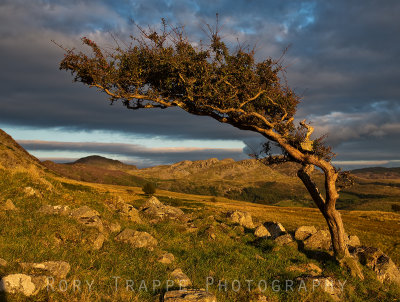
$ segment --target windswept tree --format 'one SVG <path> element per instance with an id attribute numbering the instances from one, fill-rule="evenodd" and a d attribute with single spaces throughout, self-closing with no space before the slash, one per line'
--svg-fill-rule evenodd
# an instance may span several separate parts
<path id="1" fill-rule="evenodd" d="M 171 27 L 163 21 L 163 29 L 159 31 L 140 29 L 140 33 L 137 37 L 132 36 L 132 42 L 123 48 L 117 45 L 113 51 L 106 50 L 90 39 L 83 37 L 81 41 L 91 49 L 90 55 L 70 49 L 65 49 L 65 56 L 60 65 L 60 69 L 71 71 L 75 81 L 97 88 L 107 94 L 112 102 L 119 100 L 128 108 L 135 110 L 142 109 L 178 107 L 194 115 L 210 116 L 220 122 L 229 124 L 237 128 L 256 132 L 278 145 L 283 151 L 281 156 L 268 158 L 277 161 L 292 161 L 302 164 L 298 174 L 326 221 L 330 231 L 334 253 L 338 260 L 349 258 L 349 252 L 346 244 L 344 228 L 340 213 L 335 208 L 339 188 L 337 184 L 340 173 L 331 163 L 332 155 L 330 148 L 324 145 L 321 139 L 310 140 L 313 129 L 305 120 L 295 125 L 294 118 L 300 99 L 281 77 L 284 70 L 280 60 L 267 59 L 256 62 L 254 50 L 238 47 L 234 50 L 229 49 L 217 31 L 210 28 L 210 42 L 207 46 L 197 47 L 190 42 L 182 29 Z M 320 192 L 312 178 L 313 167 L 319 167 L 325 175 L 324 194 Z"/>

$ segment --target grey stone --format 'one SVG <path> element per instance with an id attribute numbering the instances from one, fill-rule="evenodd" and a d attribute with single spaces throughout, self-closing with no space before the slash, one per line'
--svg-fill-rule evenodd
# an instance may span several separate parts
<path id="1" fill-rule="evenodd" d="M 271 235 L 267 229 L 262 225 L 261 225 L 257 227 L 254 233 L 255 236 L 259 238 L 264 238 L 271 237 Z"/>
<path id="2" fill-rule="evenodd" d="M 301 226 L 295 230 L 295 239 L 298 240 L 304 240 L 306 239 L 317 232 L 317 229 L 313 226 Z"/>
<path id="3" fill-rule="evenodd" d="M 270 221 L 271 222 L 266 222 L 263 224 L 264 226 L 269 232 L 273 238 L 276 238 L 281 235 L 285 233 L 286 233 L 286 231 L 282 224 L 278 222 Z"/>
<path id="4" fill-rule="evenodd" d="M 177 269 L 175 269 L 170 275 L 172 281 L 178 286 L 182 288 L 184 288 L 188 287 L 192 285 L 192 283 L 188 276 L 179 268 Z"/>
<path id="5" fill-rule="evenodd" d="M 145 203 L 139 210 L 144 213 L 144 214 L 161 220 L 166 219 L 172 219 L 172 220 L 184 218 L 185 214 L 184 213 L 181 209 L 171 206 L 165 205 L 159 201 L 156 197 L 152 196 L 152 197 L 148 199 Z"/>
<path id="6" fill-rule="evenodd" d="M 165 264 L 170 264 L 174 262 L 175 260 L 175 258 L 173 254 L 171 253 L 164 253 L 156 260 L 160 263 Z"/>
<path id="7" fill-rule="evenodd" d="M 292 235 L 288 234 L 284 234 L 284 235 L 279 236 L 276 238 L 274 240 L 275 243 L 280 246 L 286 245 L 292 242 L 293 242 L 293 240 Z"/>
<path id="8" fill-rule="evenodd" d="M 185 289 L 183 290 L 178 290 L 170 291 L 166 292 L 163 298 L 164 298 L 163 302 L 217 302 L 216 296 L 211 293 L 204 290 L 194 289 Z"/>
<path id="9" fill-rule="evenodd" d="M 130 229 L 126 229 L 114 238 L 116 239 L 114 240 L 130 244 L 132 247 L 137 248 L 146 248 L 150 250 L 153 250 L 154 248 L 158 243 L 156 239 L 148 233 L 147 232 L 143 232 L 137 231 Z"/>
<path id="10" fill-rule="evenodd" d="M 51 276 L 62 279 L 65 278 L 70 270 L 70 264 L 64 261 L 46 261 L 48 262 L 36 263 L 20 263 L 20 265 L 24 270 L 29 272 L 31 274 L 51 275 Z"/>
<path id="11" fill-rule="evenodd" d="M 97 228 L 100 232 L 104 232 L 104 227 L 102 221 L 101 221 L 99 212 L 90 208 L 87 206 L 83 206 L 76 209 L 72 210 L 70 215 L 78 221 L 78 222 L 87 226 Z"/>
<path id="12" fill-rule="evenodd" d="M 102 233 L 98 233 L 96 237 L 92 239 L 92 249 L 95 250 L 100 250 L 102 247 L 106 238 L 104 234 Z"/>
<path id="13" fill-rule="evenodd" d="M 59 215 L 69 215 L 71 212 L 71 208 L 70 210 L 69 206 L 63 205 L 54 205 L 56 206 L 48 205 L 43 205 L 39 210 L 39 212 L 46 214 Z"/>
<path id="14" fill-rule="evenodd" d="M 252 229 L 255 227 L 252 218 L 252 216 L 247 212 L 235 210 L 235 211 L 228 212 L 227 217 L 232 221 L 230 222 L 236 223 L 242 226 L 247 228 Z"/>
<path id="15" fill-rule="evenodd" d="M 359 238 L 357 238 L 359 237 L 355 235 L 351 235 L 347 237 L 346 238 L 346 242 L 348 246 L 357 247 L 361 246 L 361 243 Z"/>
<path id="16" fill-rule="evenodd" d="M 0 291 L 12 294 L 20 293 L 26 296 L 31 296 L 35 295 L 40 291 L 41 287 L 36 284 L 31 276 L 24 274 L 11 274 L 4 277 L 0 280 Z"/>
<path id="17" fill-rule="evenodd" d="M 326 250 L 326 251 L 330 250 L 332 245 L 331 242 L 331 237 L 329 231 L 323 230 L 319 230 L 304 241 L 304 246 L 306 249 L 315 250 Z"/>
<path id="18" fill-rule="evenodd" d="M 118 208 L 122 216 L 126 217 L 129 220 L 138 223 L 143 223 L 143 222 L 139 215 L 139 211 L 131 205 L 126 203 L 120 203 L 119 205 L 118 203 Z"/>

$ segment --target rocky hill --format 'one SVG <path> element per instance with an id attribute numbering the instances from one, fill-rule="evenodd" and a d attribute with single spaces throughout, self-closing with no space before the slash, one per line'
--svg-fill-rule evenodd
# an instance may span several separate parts
<path id="1" fill-rule="evenodd" d="M 28 170 L 30 169 L 40 171 L 44 169 L 44 168 L 39 160 L 30 154 L 22 147 L 9 135 L 0 129 L 0 169 L 7 169 L 18 170 L 16 169 L 24 170 Z"/>
<path id="2" fill-rule="evenodd" d="M 133 170 L 137 169 L 137 167 L 133 165 L 128 165 L 121 162 L 120 161 L 111 159 L 97 155 L 93 155 L 87 157 L 81 158 L 72 163 L 74 165 L 78 164 L 82 164 L 86 165 L 93 166 L 110 170 L 122 170 L 120 171 L 129 170 Z"/>

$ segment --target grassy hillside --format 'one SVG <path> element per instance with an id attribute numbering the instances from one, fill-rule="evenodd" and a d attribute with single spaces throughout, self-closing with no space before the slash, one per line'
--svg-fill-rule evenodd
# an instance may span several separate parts
<path id="1" fill-rule="evenodd" d="M 156 196 L 165 204 L 182 209 L 189 220 L 167 220 L 156 221 L 140 212 L 140 221 L 134 220 L 119 210 L 118 205 L 130 205 L 139 210 L 148 198 L 139 187 L 83 182 L 48 173 L 34 158 L 24 157 L 24 163 L 36 169 L 21 169 L 17 166 L 0 168 L 0 259 L 0 278 L 10 274 L 25 273 L 20 263 L 25 262 L 65 261 L 72 267 L 65 278 L 66 290 L 61 290 L 57 282 L 54 291 L 44 289 L 30 299 L 20 294 L 0 294 L 0 300 L 16 301 L 159 301 L 157 295 L 162 294 L 173 270 L 180 268 L 190 279 L 194 288 L 206 288 L 207 277 L 215 280 L 208 290 L 217 296 L 217 301 L 333 301 L 331 296 L 319 288 L 314 291 L 297 290 L 302 279 L 307 277 L 304 271 L 290 269 L 313 264 L 323 269 L 320 275 L 345 282 L 342 301 L 396 301 L 400 295 L 399 287 L 379 283 L 370 269 L 363 267 L 365 278 L 363 282 L 352 277 L 337 265 L 329 253 L 305 251 L 295 246 L 280 246 L 271 239 L 257 239 L 252 230 L 243 228 L 229 220 L 226 215 L 227 211 L 238 209 L 249 212 L 257 223 L 268 221 L 280 221 L 290 233 L 302 225 L 313 225 L 321 229 L 327 229 L 321 214 L 315 209 L 303 207 L 280 207 L 234 200 L 226 198 L 158 190 Z M 379 247 L 390 256 L 396 264 L 400 265 L 400 214 L 374 211 L 341 211 L 347 233 L 358 235 L 363 244 Z M 68 206 L 71 211 L 84 207 L 97 211 L 103 231 L 93 225 L 96 221 L 92 218 L 82 223 L 71 215 L 47 214 L 42 209 L 47 205 L 58 206 Z M 117 234 L 128 228 L 136 231 L 150 233 L 158 242 L 154 249 L 134 248 L 129 244 L 117 241 Z M 158 263 L 159 256 L 166 252 L 172 253 L 176 260 L 169 264 Z M 257 286 L 260 281 L 266 282 L 266 290 L 261 293 L 263 300 L 259 300 Z M 286 280 L 292 280 L 296 286 L 294 291 L 284 289 Z M 227 291 L 218 289 L 218 280 L 227 284 Z M 8 199 L 17 208 L 4 210 Z M 79 290 L 73 289 L 74 279 L 82 282 Z M 100 247 L 95 243 L 102 233 L 104 241 Z M 277 291 L 271 286 L 277 279 L 281 287 Z M 234 280 L 241 284 L 241 290 L 234 290 Z M 161 284 L 153 289 L 153 280 L 159 280 Z M 10 153 L 7 158 L 14 155 L 17 160 L 21 154 Z M 119 287 L 115 287 L 114 277 L 118 277 Z M 85 280 L 94 284 L 91 289 L 86 285 Z M 247 280 L 254 280 L 249 290 Z M 112 226 L 120 225 L 119 230 L 112 230 Z"/>

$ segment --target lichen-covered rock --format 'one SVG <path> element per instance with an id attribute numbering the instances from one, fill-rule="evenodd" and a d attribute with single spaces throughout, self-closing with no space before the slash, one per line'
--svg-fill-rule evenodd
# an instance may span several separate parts
<path id="1" fill-rule="evenodd" d="M 184 213 L 181 209 L 161 203 L 156 197 L 153 196 L 149 199 L 145 202 L 145 203 L 139 210 L 146 215 L 151 216 L 149 217 L 154 217 L 160 220 L 166 219 L 170 219 L 174 220 L 183 218 L 185 217 Z"/>
<path id="2" fill-rule="evenodd" d="M 255 236 L 259 238 L 264 238 L 271 237 L 271 235 L 267 229 L 262 225 L 261 225 L 257 227 L 254 233 Z"/>
<path id="3" fill-rule="evenodd" d="M 400 271 L 391 259 L 379 249 L 374 247 L 361 246 L 359 247 L 349 249 L 350 253 L 359 259 L 360 263 L 372 269 L 376 274 L 379 281 L 383 283 L 386 282 L 393 282 L 400 286 Z"/>
<path id="4" fill-rule="evenodd" d="M 319 230 L 314 234 L 307 238 L 304 242 L 304 246 L 306 249 L 313 250 L 326 250 L 326 251 L 330 250 L 331 246 L 331 237 L 329 231 L 323 230 Z"/>
<path id="5" fill-rule="evenodd" d="M 104 227 L 102 222 L 100 218 L 100 214 L 95 210 L 94 210 L 87 206 L 83 206 L 76 209 L 72 210 L 70 215 L 78 221 L 78 222 L 87 226 L 97 228 L 100 232 L 104 232 Z"/>
<path id="6" fill-rule="evenodd" d="M 271 222 L 266 222 L 263 224 L 264 226 L 269 232 L 273 238 L 276 238 L 280 236 L 281 235 L 286 233 L 286 231 L 282 224 L 278 222 L 277 222 L 269 221 Z"/>
<path id="7" fill-rule="evenodd" d="M 232 221 L 230 222 L 236 223 L 240 225 L 249 229 L 253 229 L 255 227 L 253 222 L 252 217 L 248 212 L 245 212 L 236 210 L 234 211 L 228 212 L 227 217 Z"/>
<path id="8" fill-rule="evenodd" d="M 170 291 L 166 292 L 163 298 L 165 302 L 217 302 L 216 296 L 211 293 L 204 290 L 194 289 L 185 289 L 183 290 L 178 290 Z"/>
<path id="9" fill-rule="evenodd" d="M 31 276 L 23 274 L 11 274 L 4 277 L 0 280 L 0 291 L 12 294 L 20 293 L 26 296 L 31 296 L 35 295 L 39 292 L 40 288 L 33 281 Z"/>
<path id="10" fill-rule="evenodd" d="M 359 238 L 357 237 L 359 236 L 353 235 L 349 235 L 351 236 L 347 236 L 345 237 L 346 243 L 347 245 L 353 247 L 357 247 L 361 246 L 361 243 Z"/>
<path id="11" fill-rule="evenodd" d="M 291 243 L 295 241 L 293 241 L 292 235 L 288 234 L 284 234 L 284 235 L 279 236 L 276 238 L 274 240 L 275 243 L 280 246 L 286 245 Z"/>
<path id="12" fill-rule="evenodd" d="M 39 212 L 46 214 L 55 215 L 69 215 L 71 212 L 71 208 L 70 210 L 69 206 L 63 205 L 54 205 L 56 206 L 50 205 L 43 205 L 39 210 Z"/>
<path id="13" fill-rule="evenodd" d="M 175 258 L 173 254 L 171 253 L 164 253 L 156 260 L 160 263 L 165 264 L 170 264 L 175 261 Z"/>
<path id="14" fill-rule="evenodd" d="M 121 203 L 118 205 L 118 209 L 122 216 L 127 218 L 129 220 L 138 223 L 143 223 L 142 219 L 140 218 L 139 211 L 131 205 L 126 203 Z"/>
<path id="15" fill-rule="evenodd" d="M 154 248 L 158 243 L 156 239 L 151 235 L 149 233 L 145 232 L 136 231 L 131 229 L 126 229 L 114 238 L 116 239 L 114 240 L 130 244 L 132 247 L 137 248 L 146 248 L 150 250 L 153 250 Z"/>
<path id="16" fill-rule="evenodd" d="M 91 241 L 92 241 L 92 249 L 95 250 L 100 250 L 103 246 L 104 242 L 106 238 L 104 234 L 103 233 L 99 233 L 94 237 L 93 237 Z"/>
<path id="17" fill-rule="evenodd" d="M 298 240 L 304 240 L 306 239 L 317 232 L 317 229 L 313 226 L 301 226 L 295 230 L 295 239 Z"/>
<path id="18" fill-rule="evenodd" d="M 188 276 L 179 268 L 177 269 L 175 269 L 170 275 L 171 280 L 173 281 L 175 285 L 179 286 L 180 288 L 184 288 L 188 287 L 192 285 L 192 283 Z"/>
<path id="19" fill-rule="evenodd" d="M 48 262 L 36 263 L 20 263 L 21 268 L 31 274 L 35 274 L 37 275 L 39 274 L 44 275 L 51 276 L 62 279 L 65 278 L 70 270 L 70 264 L 64 261 L 46 261 Z"/>
<path id="20" fill-rule="evenodd" d="M 4 202 L 0 202 L 0 211 L 14 211 L 18 210 L 16 206 L 14 204 L 10 199 L 8 199 Z"/>

